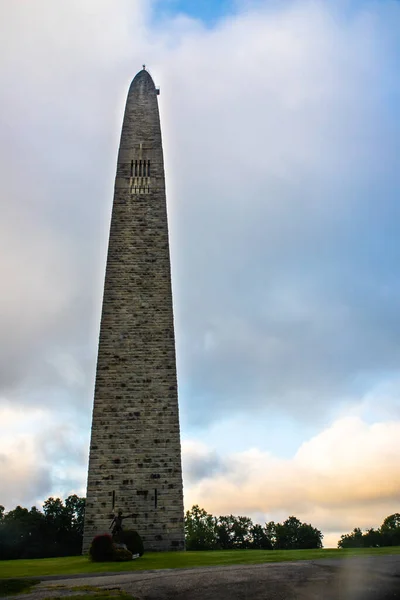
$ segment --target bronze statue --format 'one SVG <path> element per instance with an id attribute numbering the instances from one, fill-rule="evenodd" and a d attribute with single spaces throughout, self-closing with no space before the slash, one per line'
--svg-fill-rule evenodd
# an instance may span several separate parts
<path id="1" fill-rule="evenodd" d="M 113 526 L 112 532 L 112 536 L 114 537 L 118 536 L 123 530 L 122 525 L 123 518 L 124 519 L 134 516 L 132 515 L 122 516 L 122 512 L 123 511 L 119 510 L 117 515 L 115 515 L 110 525 L 110 530 Z"/>

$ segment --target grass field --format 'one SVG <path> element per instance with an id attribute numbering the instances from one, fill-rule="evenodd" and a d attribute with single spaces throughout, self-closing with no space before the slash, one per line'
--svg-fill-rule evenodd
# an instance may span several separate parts
<path id="1" fill-rule="evenodd" d="M 149 553 L 131 562 L 92 563 L 84 556 L 58 558 L 0 561 L 0 579 L 24 577 L 39 577 L 55 575 L 65 575 L 85 573 L 113 572 L 179 568 L 242 564 L 252 564 L 313 559 L 334 558 L 341 558 L 353 556 L 376 556 L 388 554 L 400 554 L 400 547 L 385 547 L 387 548 L 342 550 L 334 549 L 269 551 L 257 550 L 209 551 L 196 552 Z"/>
<path id="2" fill-rule="evenodd" d="M 110 590 L 101 590 L 93 586 L 80 586 L 73 588 L 74 594 L 73 596 L 74 600 L 86 600 L 89 598 L 92 600 L 135 600 L 131 595 L 121 590 L 114 589 Z M 35 585 L 37 585 L 40 581 L 36 580 L 20 579 L 0 579 L 0 598 L 8 598 L 15 595 L 29 593 L 33 591 Z M 63 588 L 60 595 L 57 594 L 57 589 L 54 590 L 56 596 L 47 597 L 47 600 L 62 600 L 65 596 L 65 588 Z"/>
<path id="3" fill-rule="evenodd" d="M 36 580 L 23 579 L 19 578 L 17 579 L 0 579 L 0 597 L 4 597 L 6 598 L 13 595 L 30 591 L 32 587 L 39 582 Z"/>

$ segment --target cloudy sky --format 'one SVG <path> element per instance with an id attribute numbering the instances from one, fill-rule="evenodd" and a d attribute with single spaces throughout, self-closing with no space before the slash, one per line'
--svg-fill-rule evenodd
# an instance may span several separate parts
<path id="1" fill-rule="evenodd" d="M 102 292 L 118 143 L 128 83 L 145 62 L 162 93 L 159 98 L 165 154 L 175 313 L 186 509 L 196 502 L 214 514 L 246 514 L 258 521 L 281 520 L 292 514 L 322 529 L 326 546 L 335 546 L 341 532 L 380 525 L 384 517 L 400 510 L 400 203 L 400 77 L 400 3 L 394 0 L 259 0 L 20 0 L 0 0 L 0 284 L 0 502 L 8 508 L 38 504 L 50 495 L 84 494 Z"/>

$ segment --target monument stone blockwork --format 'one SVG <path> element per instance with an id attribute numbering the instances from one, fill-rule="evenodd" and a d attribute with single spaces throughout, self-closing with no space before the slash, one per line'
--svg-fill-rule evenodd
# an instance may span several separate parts
<path id="1" fill-rule="evenodd" d="M 124 527 L 137 530 L 143 538 L 146 550 L 176 550 L 184 548 L 183 495 L 171 278 L 162 142 L 157 96 L 158 92 L 149 73 L 143 68 L 132 81 L 127 98 L 118 157 L 105 281 L 98 354 L 88 475 L 83 551 L 87 551 L 94 536 L 109 531 L 111 518 L 118 510 L 133 516 L 124 520 Z"/>

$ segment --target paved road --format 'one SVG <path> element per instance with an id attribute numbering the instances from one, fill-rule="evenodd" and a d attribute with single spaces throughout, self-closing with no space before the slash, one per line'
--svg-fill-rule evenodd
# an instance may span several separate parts
<path id="1" fill-rule="evenodd" d="M 211 567 L 191 569 L 177 569 L 150 571 L 49 580 L 40 584 L 34 593 L 24 596 L 19 596 L 20 600 L 40 600 L 50 595 L 55 596 L 55 589 L 49 590 L 50 585 L 65 586 L 65 594 L 76 586 L 89 585 L 104 589 L 117 587 L 130 593 L 139 600 L 395 600 L 400 599 L 400 555 L 296 562 L 284 563 L 273 563 L 257 565 L 239 565 L 224 567 Z M 62 591 L 58 587 L 57 594 Z"/>

